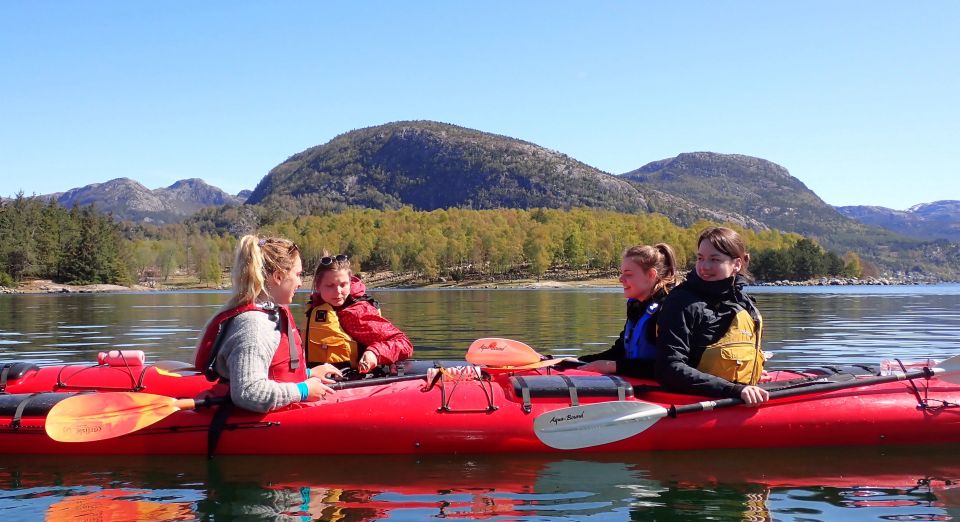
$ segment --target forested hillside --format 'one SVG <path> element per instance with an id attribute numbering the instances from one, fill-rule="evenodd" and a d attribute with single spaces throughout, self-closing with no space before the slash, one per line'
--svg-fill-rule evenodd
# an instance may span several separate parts
<path id="1" fill-rule="evenodd" d="M 537 278 L 553 273 L 569 277 L 580 275 L 612 275 L 619 265 L 622 249 L 631 244 L 667 242 L 674 246 L 681 260 L 688 265 L 693 262 L 695 237 L 707 223 L 702 221 L 689 228 L 678 227 L 663 216 L 652 214 L 630 214 L 599 210 L 520 209 L 415 211 L 408 207 L 398 210 L 350 209 L 336 214 L 306 216 L 265 226 L 260 231 L 261 235 L 275 234 L 292 239 L 300 246 L 305 267 L 314 267 L 324 252 L 349 254 L 361 270 L 407 273 L 420 284 L 446 280 L 483 280 Z M 54 203 L 23 197 L 0 204 L 0 282 L 5 287 L 22 278 L 47 278 L 66 283 L 124 283 L 147 280 L 163 281 L 175 274 L 192 274 L 198 282 L 215 286 L 222 284 L 236 244 L 236 236 L 210 234 L 183 224 L 156 226 L 121 226 L 90 207 L 67 210 Z M 758 257 L 753 270 L 764 277 L 791 278 L 825 275 L 860 275 L 864 269 L 855 253 L 839 257 L 794 234 L 743 229 L 745 237 Z M 765 257 L 776 260 L 779 266 L 765 265 Z"/>
<path id="2" fill-rule="evenodd" d="M 276 230 L 303 243 L 308 265 L 324 245 L 315 238 L 335 222 L 344 232 L 329 232 L 329 241 L 371 269 L 417 272 L 425 280 L 441 277 L 541 276 L 551 270 L 613 270 L 623 247 L 657 235 L 631 234 L 627 229 L 661 221 L 677 231 L 662 236 L 683 250 L 704 222 L 731 224 L 759 242 L 750 245 L 760 266 L 756 273 L 765 279 L 790 279 L 839 273 L 907 274 L 952 280 L 960 279 L 960 245 L 953 241 L 923 241 L 857 222 L 841 215 L 780 166 L 758 158 L 702 152 L 654 162 L 622 176 L 613 176 L 554 151 L 521 140 L 436 122 L 398 122 L 352 131 L 290 157 L 266 174 L 245 204 L 196 178 L 152 191 L 127 178 L 88 186 L 62 195 L 80 207 L 70 210 L 42 199 L 23 198 L 2 202 L 5 244 L 0 245 L 0 275 L 8 279 L 49 278 L 67 282 L 99 282 L 169 278 L 171 274 L 193 274 L 201 281 L 219 285 L 237 237 L 251 231 Z M 949 229 L 957 207 L 941 204 L 917 209 L 916 215 Z M 100 202 L 139 209 L 138 220 L 111 221 L 101 216 Z M 80 231 L 100 228 L 95 240 L 110 243 L 97 255 L 76 250 Z M 162 224 L 170 207 L 197 213 L 182 223 Z M 510 224 L 501 238 L 481 230 L 503 220 Z M 397 230 L 384 216 L 407 223 L 410 229 Z M 768 232 L 787 239 L 769 244 L 763 238 Z M 363 229 L 349 219 L 376 223 Z M 88 200 L 98 202 L 92 210 L 81 205 Z M 110 206 L 115 219 L 126 216 Z M 207 203 L 220 201 L 227 204 L 203 208 Z M 822 262 L 796 261 L 819 256 Z"/>

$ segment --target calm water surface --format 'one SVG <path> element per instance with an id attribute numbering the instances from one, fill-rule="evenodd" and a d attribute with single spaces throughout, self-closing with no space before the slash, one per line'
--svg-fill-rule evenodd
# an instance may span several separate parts
<path id="1" fill-rule="evenodd" d="M 210 462 L 195 458 L 55 458 L 4 456 L 0 461 L 0 520 L 419 520 L 443 518 L 490 520 L 952 520 L 960 517 L 960 451 L 953 447 L 926 448 L 855 448 L 791 451 L 698 452 L 530 458 L 526 456 L 399 458 L 217 458 Z M 776 352 L 770 367 L 805 367 L 842 362 L 878 363 L 882 358 L 941 359 L 960 353 L 960 285 L 895 287 L 753 288 L 765 318 L 765 349 Z M 543 353 L 573 355 L 604 350 L 618 335 L 623 323 L 623 300 L 616 288 L 584 290 L 444 290 L 374 291 L 387 316 L 410 335 L 419 358 L 460 358 L 475 338 L 493 336 L 520 339 Z M 200 328 L 227 297 L 223 292 L 0 296 L 0 361 L 32 361 L 40 365 L 94 361 L 98 351 L 115 348 L 144 349 L 149 361 L 189 359 Z"/>

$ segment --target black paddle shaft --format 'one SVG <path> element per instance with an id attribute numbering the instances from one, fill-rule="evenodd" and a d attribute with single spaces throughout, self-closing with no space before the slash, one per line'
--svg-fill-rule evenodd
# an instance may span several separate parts
<path id="1" fill-rule="evenodd" d="M 411 375 L 395 376 L 391 377 L 377 378 L 362 379 L 351 381 L 342 381 L 328 385 L 332 390 L 340 390 L 390 384 L 400 382 L 427 378 L 425 374 L 413 374 Z"/>
<path id="2" fill-rule="evenodd" d="M 796 396 L 814 393 L 819 393 L 891 382 L 921 378 L 932 378 L 937 374 L 932 368 L 922 368 L 922 369 L 904 373 L 894 373 L 889 375 L 873 377 L 862 379 L 856 379 L 840 382 L 834 382 L 817 385 L 773 391 L 768 395 L 770 399 Z M 714 401 L 705 401 L 697 403 L 678 406 L 674 405 L 669 408 L 669 416 L 674 417 L 681 414 L 712 410 L 714 409 L 735 406 L 745 404 L 742 398 L 727 398 Z"/>

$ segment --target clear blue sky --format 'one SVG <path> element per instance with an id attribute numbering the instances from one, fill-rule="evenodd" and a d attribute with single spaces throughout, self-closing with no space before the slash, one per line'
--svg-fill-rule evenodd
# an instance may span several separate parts
<path id="1" fill-rule="evenodd" d="M 47 193 L 128 176 L 153 189 L 195 176 L 232 193 L 253 188 L 270 169 L 293 154 L 354 129 L 400 120 L 436 120 L 526 140 L 564 153 L 610 173 L 619 174 L 683 152 L 706 151 L 752 155 L 781 164 L 831 205 L 866 204 L 902 209 L 918 203 L 960 198 L 960 1 L 810 1 L 595 2 L 535 1 L 335 2 L 7 1 L 0 9 L 0 195 Z"/>

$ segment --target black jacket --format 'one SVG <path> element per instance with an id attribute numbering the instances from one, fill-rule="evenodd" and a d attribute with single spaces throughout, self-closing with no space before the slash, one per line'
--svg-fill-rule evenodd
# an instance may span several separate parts
<path id="1" fill-rule="evenodd" d="M 627 359 L 624 341 L 625 331 L 621 331 L 620 336 L 611 348 L 601 353 L 579 357 L 580 361 L 589 362 L 600 360 L 611 360 L 616 362 L 616 374 L 649 379 L 654 379 L 654 360 Z M 627 305 L 627 320 L 637 321 L 644 314 L 651 303 L 662 301 L 664 297 L 662 294 L 644 301 L 628 300 Z M 656 318 L 658 311 L 646 322 L 644 334 L 649 342 L 656 343 Z"/>
<path id="2" fill-rule="evenodd" d="M 739 309 L 756 310 L 752 299 L 741 291 L 747 281 L 740 275 L 720 281 L 705 282 L 692 270 L 684 282 L 672 291 L 662 305 L 658 318 L 657 358 L 655 365 L 655 375 L 659 383 L 672 391 L 714 397 L 738 397 L 745 386 L 697 370 L 706 347 L 720 339 L 726 332 Z"/>

